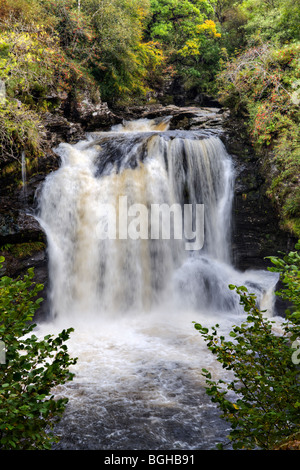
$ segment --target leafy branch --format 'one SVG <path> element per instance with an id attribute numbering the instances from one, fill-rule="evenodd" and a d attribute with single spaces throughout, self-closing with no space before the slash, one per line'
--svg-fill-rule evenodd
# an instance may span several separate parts
<path id="1" fill-rule="evenodd" d="M 57 399 L 53 393 L 54 388 L 73 379 L 73 375 L 68 368 L 76 363 L 76 359 L 70 357 L 65 343 L 68 339 L 73 329 L 64 330 L 56 336 L 48 335 L 42 339 L 38 339 L 34 332 L 36 326 L 33 322 L 33 315 L 43 299 L 37 296 L 44 286 L 33 282 L 34 270 L 29 268 L 28 274 L 15 280 L 3 275 L 0 280 L 0 336 L 1 344 L 5 344 L 5 362 L 0 364 L 0 449 L 4 450 L 13 449 L 29 450 L 34 449 L 50 449 L 53 442 L 58 441 L 53 432 L 54 424 L 61 418 L 68 400 L 66 397 Z M 0 269 L 4 259 L 0 256 Z"/>
<path id="2" fill-rule="evenodd" d="M 230 440 L 234 449 L 251 449 L 255 448 L 273 449 L 290 436 L 300 434 L 300 418 L 299 414 L 300 402 L 298 361 L 293 360 L 295 347 L 295 340 L 300 337 L 300 253 L 299 255 L 300 243 L 297 243 L 296 250 L 283 258 L 270 257 L 275 267 L 269 270 L 280 272 L 285 288 L 277 293 L 292 302 L 293 308 L 286 312 L 286 318 L 279 327 L 274 320 L 267 319 L 257 305 L 256 295 L 248 292 L 247 287 L 230 285 L 229 289 L 236 290 L 240 297 L 240 302 L 247 316 L 245 321 L 233 327 L 229 335 L 232 341 L 218 334 L 219 325 L 215 325 L 210 330 L 198 323 L 194 325 L 204 339 L 208 348 L 216 357 L 224 369 L 233 373 L 233 380 L 225 379 L 213 380 L 211 372 L 205 369 L 202 370 L 207 382 L 207 393 L 222 412 L 221 416 L 231 424 Z"/>

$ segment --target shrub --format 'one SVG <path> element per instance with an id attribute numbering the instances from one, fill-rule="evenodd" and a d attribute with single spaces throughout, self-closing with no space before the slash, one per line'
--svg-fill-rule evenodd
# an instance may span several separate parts
<path id="1" fill-rule="evenodd" d="M 3 275 L 0 280 L 0 343 L 5 345 L 5 361 L 1 361 L 0 368 L 0 449 L 4 450 L 13 449 L 25 450 L 38 449 L 50 449 L 52 443 L 57 440 L 53 432 L 53 426 L 61 417 L 67 402 L 66 398 L 55 399 L 52 388 L 73 379 L 73 375 L 68 368 L 77 361 L 69 356 L 65 343 L 73 329 L 64 330 L 56 337 L 49 335 L 40 340 L 32 333 L 36 325 L 32 322 L 34 314 L 42 299 L 36 297 L 43 286 L 33 282 L 33 270 L 29 269 L 23 279 L 19 278 L 15 280 Z M 0 269 L 4 259 L 0 256 Z"/>
<path id="2" fill-rule="evenodd" d="M 10 102 L 4 107 L 0 105 L 0 165 L 14 160 L 18 161 L 23 150 L 33 158 L 40 155 L 43 150 L 44 142 L 40 131 L 42 127 L 41 123 L 36 113 L 21 105 L 19 106 L 15 101 Z"/>
<path id="3" fill-rule="evenodd" d="M 236 290 L 248 318 L 238 326 L 233 326 L 230 336 L 232 341 L 218 334 L 219 325 L 215 325 L 210 331 L 198 323 L 194 325 L 206 342 L 209 349 L 226 370 L 233 374 L 233 379 L 214 381 L 209 370 L 203 369 L 203 374 L 206 378 L 207 392 L 213 402 L 218 404 L 224 419 L 230 423 L 231 427 L 229 438 L 234 449 L 273 449 L 283 441 L 299 434 L 300 419 L 299 362 L 298 338 L 300 337 L 300 253 L 296 251 L 283 258 L 270 257 L 275 266 L 272 270 L 280 272 L 285 288 L 278 293 L 293 304 L 293 308 L 289 311 L 278 332 L 278 326 L 274 329 L 275 321 L 265 317 L 258 307 L 255 295 L 247 291 L 246 287 L 229 286 Z M 300 251 L 300 242 L 295 246 Z"/>

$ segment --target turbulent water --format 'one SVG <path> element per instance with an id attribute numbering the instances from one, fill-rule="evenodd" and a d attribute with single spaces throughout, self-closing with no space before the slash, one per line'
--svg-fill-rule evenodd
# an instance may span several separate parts
<path id="1" fill-rule="evenodd" d="M 74 369 L 76 379 L 56 392 L 69 397 L 68 409 L 57 431 L 63 436 L 58 448 L 93 449 L 209 449 L 226 436 L 226 427 L 205 394 L 201 367 L 210 368 L 217 376 L 224 373 L 208 352 L 191 321 L 198 321 L 208 326 L 218 322 L 225 332 L 243 316 L 236 294 L 228 289 L 228 283 L 248 285 L 257 295 L 264 307 L 272 314 L 272 291 L 277 278 L 263 271 L 237 272 L 231 265 L 230 237 L 234 171 L 230 157 L 220 139 L 209 132 L 168 130 L 168 119 L 158 121 L 146 120 L 125 123 L 106 132 L 93 133 L 76 145 L 61 144 L 55 151 L 61 156 L 61 168 L 47 177 L 40 197 L 38 218 L 47 235 L 49 256 L 50 304 L 49 321 L 39 325 L 40 334 L 57 331 L 70 326 L 76 328 L 68 344 L 70 352 L 79 359 Z M 156 211 L 171 209 L 169 219 Z"/>

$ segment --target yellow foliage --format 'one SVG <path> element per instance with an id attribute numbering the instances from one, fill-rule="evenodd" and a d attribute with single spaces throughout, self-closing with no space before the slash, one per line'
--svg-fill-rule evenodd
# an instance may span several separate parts
<path id="1" fill-rule="evenodd" d="M 221 34 L 217 32 L 215 22 L 211 20 L 206 20 L 203 24 L 199 25 L 198 24 L 196 29 L 198 33 L 206 32 L 210 34 L 214 37 L 221 37 Z"/>
<path id="2" fill-rule="evenodd" d="M 189 55 L 198 55 L 200 54 L 199 47 L 199 41 L 196 42 L 196 40 L 187 40 L 183 48 L 178 51 L 181 55 L 185 57 Z"/>
<path id="3" fill-rule="evenodd" d="M 139 46 L 139 51 L 142 56 L 143 56 L 143 60 L 145 67 L 149 68 L 149 66 L 152 71 L 154 69 L 162 63 L 165 59 L 164 53 L 160 47 L 159 43 L 158 43 L 154 41 L 150 41 L 146 43 L 140 43 Z"/>
<path id="4" fill-rule="evenodd" d="M 178 52 L 181 56 L 185 57 L 190 56 L 196 56 L 201 54 L 201 47 L 202 43 L 201 36 L 199 38 L 200 33 L 206 33 L 214 38 L 217 38 L 221 36 L 221 34 L 217 32 L 216 25 L 213 20 L 207 20 L 202 24 L 196 25 L 196 33 L 198 36 L 187 40 L 185 44 Z"/>

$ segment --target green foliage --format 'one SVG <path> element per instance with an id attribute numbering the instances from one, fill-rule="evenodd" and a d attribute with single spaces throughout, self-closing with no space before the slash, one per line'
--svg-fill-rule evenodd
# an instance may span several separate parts
<path id="1" fill-rule="evenodd" d="M 42 1 L 44 9 L 51 19 L 51 23 L 58 35 L 61 47 L 68 58 L 81 65 L 88 73 L 94 77 L 100 87 L 102 97 L 111 103 L 128 98 L 144 98 L 148 90 L 147 75 L 162 62 L 162 53 L 157 44 L 143 41 L 143 33 L 144 21 L 148 14 L 149 6 L 148 0 L 87 0 L 81 1 L 79 10 L 77 1 L 61 0 L 54 0 L 50 2 Z"/>
<path id="2" fill-rule="evenodd" d="M 250 40 L 256 40 L 259 38 L 260 41 L 279 41 L 282 43 L 289 41 L 300 40 L 299 24 L 300 8 L 299 2 L 292 0 L 245 0 L 242 4 L 241 8 L 247 17 L 247 21 L 245 28 L 247 34 Z"/>
<path id="3" fill-rule="evenodd" d="M 7 167 L 7 163 L 20 160 L 21 152 L 25 151 L 31 166 L 35 159 L 42 156 L 44 152 L 44 129 L 42 125 L 42 115 L 60 105 L 61 101 L 76 90 L 86 88 L 93 89 L 95 85 L 84 68 L 76 63 L 76 58 L 68 58 L 60 46 L 58 35 L 53 30 L 53 19 L 42 7 L 42 1 L 36 0 L 5 0 L 0 6 L 0 79 L 5 88 L 5 95 L 1 94 L 0 109 L 0 163 L 2 168 Z"/>
<path id="4" fill-rule="evenodd" d="M 88 81 L 94 76 L 104 99 L 113 102 L 122 99 L 143 99 L 157 80 L 156 70 L 162 74 L 171 67 L 182 77 L 186 88 L 198 87 L 200 91 L 215 91 L 215 76 L 223 63 L 224 57 L 233 57 L 240 48 L 245 48 L 249 44 L 270 40 L 282 43 L 300 39 L 297 19 L 299 15 L 299 4 L 290 0 L 255 1 L 251 0 L 192 0 L 80 0 L 2 0 L 0 7 L 0 28 L 7 34 L 19 35 L 7 42 L 6 38 L 0 46 L 0 60 L 12 59 L 9 65 L 13 70 L 8 84 L 14 94 L 15 87 L 31 104 L 38 97 L 39 105 L 47 106 L 47 90 L 75 86 L 79 77 Z M 15 50 L 9 45 L 16 42 Z"/>
<path id="5" fill-rule="evenodd" d="M 220 33 L 214 21 L 214 11 L 212 5 L 207 0 L 192 1 L 186 0 L 182 1 L 174 0 L 151 0 L 151 15 L 148 25 L 148 34 L 150 38 L 161 43 L 165 54 L 167 58 L 166 66 L 174 66 L 178 75 L 183 79 L 184 84 L 187 89 L 199 87 L 204 91 L 210 90 L 220 57 Z"/>
<path id="6" fill-rule="evenodd" d="M 279 48 L 268 44 L 248 49 L 228 63 L 218 78 L 220 101 L 231 109 L 233 113 L 246 119 L 247 127 L 256 152 L 263 157 L 263 167 L 268 184 L 268 195 L 273 201 L 282 217 L 282 226 L 298 236 L 300 235 L 299 221 L 300 217 L 300 169 L 299 124 L 300 44 L 289 44 Z M 268 159 L 264 157 L 268 152 Z"/>
<path id="7" fill-rule="evenodd" d="M 11 254 L 14 258 L 18 258 L 20 259 L 31 256 L 34 253 L 38 251 L 44 250 L 46 247 L 44 242 L 34 241 L 36 242 L 29 242 L 14 244 L 6 244 L 2 246 L 0 246 L 0 253 L 6 253 Z M 5 254 L 4 257 L 6 256 Z"/>
<path id="8" fill-rule="evenodd" d="M 221 46 L 223 54 L 227 57 L 233 57 L 239 52 L 246 47 L 246 41 L 245 26 L 247 22 L 247 18 L 245 13 L 241 7 L 242 1 L 228 0 L 218 0 L 214 2 L 215 21 L 219 24 L 221 32 Z"/>
<path id="9" fill-rule="evenodd" d="M 295 326 L 295 330 L 293 333 L 293 325 L 290 323 L 290 331 L 293 335 L 290 341 L 296 340 L 299 335 L 300 315 L 300 239 L 295 246 L 296 250 L 286 255 L 283 252 L 281 258 L 277 257 L 269 257 L 269 258 L 274 266 L 268 269 L 272 272 L 276 272 L 280 273 L 281 279 L 284 285 L 284 287 L 276 294 L 279 295 L 285 300 L 291 303 L 291 308 L 286 312 L 289 320 L 293 322 Z"/>
<path id="10" fill-rule="evenodd" d="M 94 76 L 100 84 L 102 96 L 111 103 L 122 101 L 145 98 L 149 88 L 149 76 L 161 63 L 164 55 L 156 42 L 144 40 L 144 24 L 149 12 L 149 0 L 115 0 L 111 1 L 105 0 L 89 0 L 83 4 L 84 11 L 90 19 L 92 27 L 95 32 L 99 56 L 101 60 L 101 64 L 92 63 L 91 69 Z"/>
<path id="11" fill-rule="evenodd" d="M 33 158 L 40 155 L 42 153 L 43 145 L 43 139 L 40 133 L 41 128 L 42 128 L 40 120 L 36 113 L 16 101 L 7 101 L 4 106 L 0 104 L 0 164 L 14 160 L 17 160 L 23 150 L 27 152 Z"/>
<path id="12" fill-rule="evenodd" d="M 23 279 L 14 280 L 6 276 L 0 278 L 0 340 L 5 346 L 5 360 L 0 365 L 0 449 L 4 450 L 11 449 L 27 450 L 36 449 L 50 449 L 52 443 L 57 440 L 52 431 L 54 423 L 61 418 L 68 399 L 63 398 L 55 399 L 53 388 L 72 379 L 74 375 L 69 372 L 69 367 L 75 363 L 76 359 L 70 358 L 65 343 L 73 329 L 64 330 L 56 337 L 49 335 L 39 340 L 33 333 L 35 326 L 32 322 L 33 316 L 42 299 L 38 298 L 38 292 L 44 287 L 33 282 L 34 270 L 30 269 Z M 4 261 L 4 257 L 0 257 L 0 264 Z"/>
<path id="13" fill-rule="evenodd" d="M 297 350 L 300 332 L 300 241 L 296 246 L 297 251 L 293 252 L 283 258 L 270 257 L 275 267 L 270 269 L 280 273 L 285 287 L 279 294 L 294 304 L 292 312 L 287 311 L 287 318 L 280 326 L 276 326 L 275 322 L 265 317 L 258 307 L 255 295 L 248 292 L 245 287 L 228 286 L 239 294 L 241 303 L 247 315 L 246 320 L 239 325 L 233 327 L 229 335 L 232 340 L 226 340 L 224 336 L 218 334 L 219 324 L 210 330 L 195 322 L 195 327 L 203 337 L 209 349 L 226 370 L 233 375 L 233 379 L 214 381 L 209 370 L 203 369 L 203 374 L 206 378 L 207 392 L 213 402 L 217 403 L 222 413 L 222 417 L 230 423 L 231 427 L 229 438 L 234 449 L 273 449 L 286 439 L 299 434 L 300 421 L 299 361 Z"/>
<path id="14" fill-rule="evenodd" d="M 36 110 L 47 111 L 48 107 L 47 96 L 54 94 L 60 95 L 61 93 L 68 92 L 76 86 L 84 84 L 84 79 L 89 86 L 93 85 L 85 70 L 75 61 L 83 59 L 84 52 L 79 58 L 74 51 L 68 58 L 61 47 L 62 41 L 53 30 L 55 23 L 48 10 L 44 15 L 45 24 L 37 21 L 26 26 L 6 21 L 2 23 L 2 33 L 0 39 L 0 79 L 4 81 L 8 98 L 17 98 L 23 103 L 27 104 Z M 77 24 L 74 40 L 76 45 L 78 35 L 77 30 L 81 28 Z M 73 44 L 68 47 L 74 50 Z M 39 2 L 40 10 L 43 2 Z M 6 0 L 6 2 L 12 3 L 11 0 Z M 64 32 L 67 36 L 68 29 Z"/>
<path id="15" fill-rule="evenodd" d="M 10 28 L 15 30 L 19 30 L 30 31 L 32 26 L 35 30 L 35 26 L 37 19 L 40 21 L 44 19 L 42 9 L 41 9 L 39 0 L 1 0 L 0 7 L 0 22 L 1 28 Z"/>
<path id="16" fill-rule="evenodd" d="M 151 0 L 151 9 L 152 15 L 151 20 L 148 26 L 151 36 L 156 39 L 163 39 L 163 41 L 176 51 L 178 51 L 187 45 L 187 41 L 197 40 L 198 35 L 204 27 L 203 25 L 206 20 L 213 15 L 213 7 L 206 1 L 194 1 L 186 0 L 182 1 L 174 0 Z M 208 25 L 210 28 L 214 25 Z"/>

